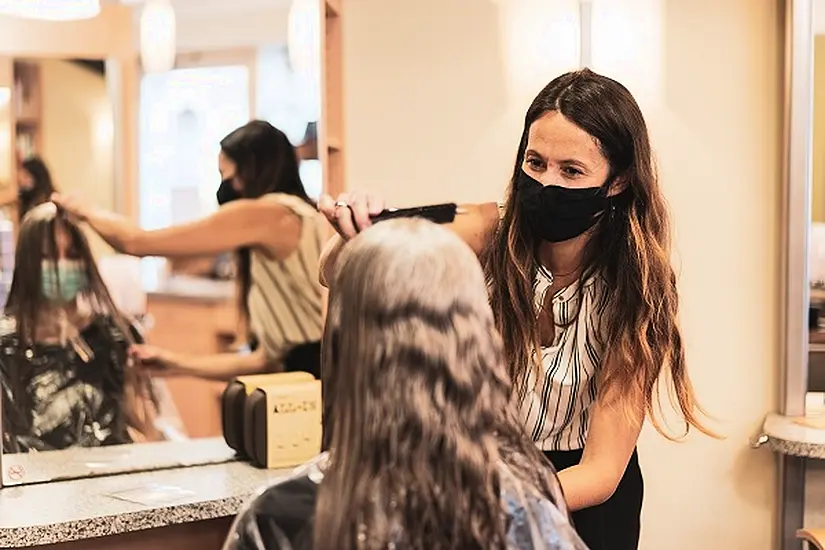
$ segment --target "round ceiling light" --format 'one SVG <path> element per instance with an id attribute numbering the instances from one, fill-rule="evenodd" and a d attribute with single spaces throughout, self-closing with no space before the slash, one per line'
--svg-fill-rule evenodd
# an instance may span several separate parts
<path id="1" fill-rule="evenodd" d="M 0 0 L 0 14 L 9 16 L 32 19 L 56 21 L 68 21 L 95 18 L 101 11 L 99 0 Z"/>
<path id="2" fill-rule="evenodd" d="M 320 53 L 321 13 L 320 8 L 321 0 L 293 0 L 288 17 L 287 40 L 287 47 L 290 64 L 294 72 L 307 76 L 314 80 L 319 78 L 321 69 L 321 57 Z"/>
<path id="3" fill-rule="evenodd" d="M 176 43 L 176 19 L 174 9 L 168 0 L 147 0 L 143 8 L 140 19 L 140 49 L 141 61 L 144 72 L 151 73 L 168 71 L 174 68 L 177 48 Z"/>

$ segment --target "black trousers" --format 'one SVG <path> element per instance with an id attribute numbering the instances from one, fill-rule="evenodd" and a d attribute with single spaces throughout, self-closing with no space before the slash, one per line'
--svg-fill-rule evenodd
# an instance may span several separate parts
<path id="1" fill-rule="evenodd" d="M 644 486 L 636 450 L 634 450 L 624 475 L 615 492 L 607 501 L 599 505 L 572 513 L 573 525 L 590 550 L 637 550 L 640 536 L 640 516 L 643 498 Z M 572 451 L 550 451 L 544 453 L 558 471 L 578 464 L 582 456 L 582 449 Z"/>
<path id="2" fill-rule="evenodd" d="M 284 372 L 296 372 L 301 371 L 310 373 L 318 380 L 321 376 L 321 342 L 310 342 L 293 347 L 287 354 L 284 359 Z"/>

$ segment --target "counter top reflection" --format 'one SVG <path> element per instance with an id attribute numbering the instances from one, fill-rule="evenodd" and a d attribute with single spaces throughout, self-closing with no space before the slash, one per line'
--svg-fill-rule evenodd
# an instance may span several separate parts
<path id="1" fill-rule="evenodd" d="M 156 442 L 91 448 L 77 448 L 35 453 L 4 454 L 2 458 L 3 476 L 3 486 L 63 480 L 85 477 L 184 467 L 203 464 L 217 464 L 235 460 L 235 452 L 227 446 L 222 438 L 206 438 L 193 440 Z"/>

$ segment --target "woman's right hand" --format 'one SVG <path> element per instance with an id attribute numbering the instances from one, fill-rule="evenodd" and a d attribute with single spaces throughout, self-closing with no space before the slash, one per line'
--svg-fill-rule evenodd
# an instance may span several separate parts
<path id="1" fill-rule="evenodd" d="M 130 347 L 129 353 L 140 367 L 146 372 L 152 376 L 168 376 L 178 374 L 171 352 L 158 347 L 145 344 L 135 344 Z"/>
<path id="2" fill-rule="evenodd" d="M 323 195 L 319 202 L 319 211 L 324 214 L 327 219 L 343 239 L 348 240 L 372 225 L 371 216 L 381 213 L 385 208 L 384 200 L 368 194 L 359 192 L 341 193 L 336 200 L 328 195 Z"/>

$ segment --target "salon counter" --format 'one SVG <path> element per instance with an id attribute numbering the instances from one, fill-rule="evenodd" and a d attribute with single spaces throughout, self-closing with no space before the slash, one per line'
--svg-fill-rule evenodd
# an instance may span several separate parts
<path id="1" fill-rule="evenodd" d="M 803 417 L 797 418 L 771 413 L 764 420 L 762 430 L 763 441 L 759 441 L 758 444 L 765 443 L 774 451 L 781 454 L 813 459 L 825 459 L 825 419 L 819 417 L 807 418 Z"/>
<path id="2" fill-rule="evenodd" d="M 199 277 L 185 276 L 172 276 L 147 293 L 147 312 L 151 320 L 147 334 L 148 343 L 180 353 L 191 354 L 211 354 L 223 352 L 235 340 L 238 330 L 238 318 L 234 283 L 230 281 L 217 281 Z M 221 393 L 226 384 L 192 378 L 169 378 L 167 383 L 188 436 L 195 438 L 219 436 L 221 432 L 219 406 Z"/>
<path id="3" fill-rule="evenodd" d="M 211 550 L 220 548 L 233 518 L 243 503 L 254 495 L 258 489 L 288 474 L 291 470 L 261 470 L 240 461 L 225 463 L 83 479 L 0 489 L 0 548 L 41 548 L 99 550 L 116 548 L 121 550 L 163 548 Z"/>

